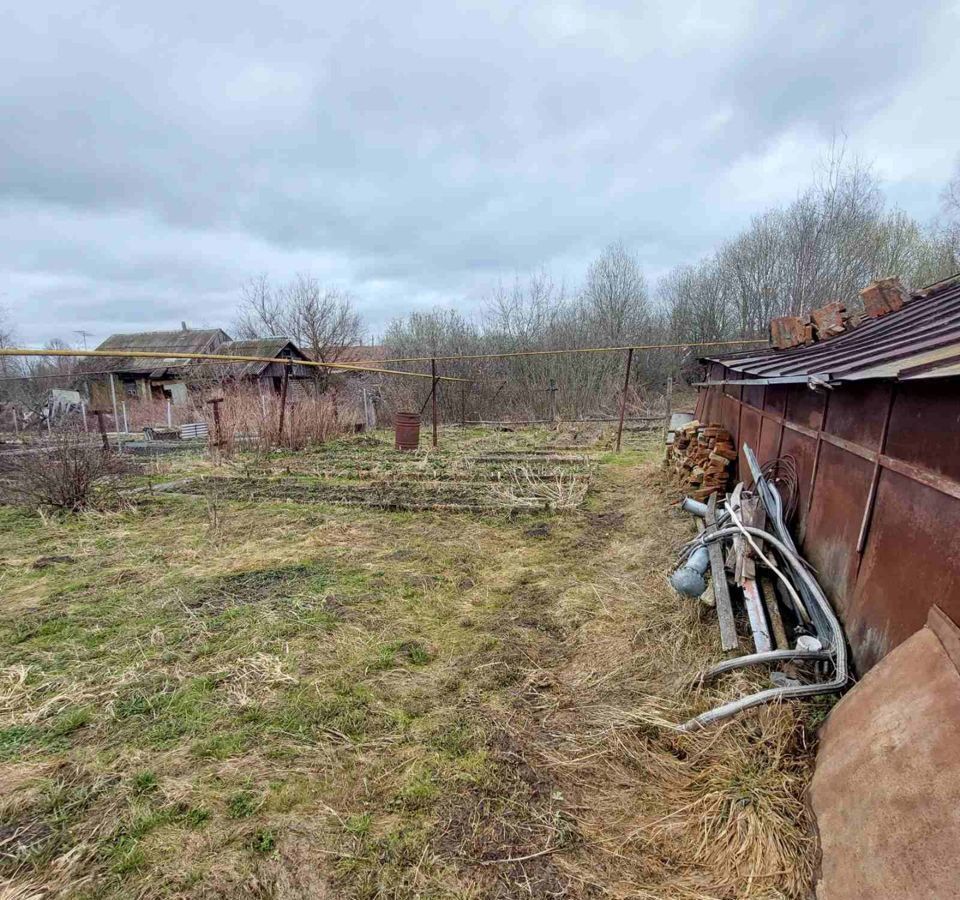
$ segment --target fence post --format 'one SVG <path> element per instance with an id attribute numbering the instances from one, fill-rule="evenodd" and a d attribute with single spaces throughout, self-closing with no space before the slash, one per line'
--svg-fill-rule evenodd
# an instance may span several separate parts
<path id="1" fill-rule="evenodd" d="M 123 421 L 124 434 L 128 434 L 129 432 L 126 401 L 121 401 L 121 407 L 122 411 Z"/>
<path id="2" fill-rule="evenodd" d="M 434 357 L 431 361 L 432 387 L 431 395 L 432 399 L 432 445 L 435 449 L 438 445 L 437 399 L 437 385 L 436 360 Z"/>
<path id="3" fill-rule="evenodd" d="M 102 410 L 98 409 L 93 411 L 93 413 L 97 418 L 99 432 L 101 436 L 103 448 L 104 452 L 109 450 L 109 445 L 106 428 L 104 420 L 104 414 Z"/>
<path id="4" fill-rule="evenodd" d="M 114 426 L 117 436 L 117 446 L 118 452 L 122 452 L 122 445 L 120 436 L 119 419 L 115 386 L 115 376 L 111 372 L 110 379 L 110 383 L 114 422 Z"/>
<path id="5" fill-rule="evenodd" d="M 167 425 L 170 429 L 172 426 L 172 404 L 170 399 L 167 399 L 166 404 Z"/>
<path id="6" fill-rule="evenodd" d="M 461 384 L 461 426 L 465 428 L 466 422 L 466 382 Z"/>
<path id="7" fill-rule="evenodd" d="M 222 396 L 218 398 L 212 398 L 206 402 L 212 406 L 215 430 L 215 445 L 218 450 L 222 449 L 223 442 L 219 406 L 223 399 Z"/>
<path id="8" fill-rule="evenodd" d="M 672 403 L 673 381 L 672 374 L 668 378 L 666 388 L 666 406 L 664 426 L 663 437 L 663 443 L 665 447 L 668 439 L 670 428 L 670 424 L 672 416 Z"/>
<path id="9" fill-rule="evenodd" d="M 631 371 L 633 354 L 633 347 L 628 349 L 623 391 L 621 401 L 616 442 L 616 452 L 620 451 L 626 403 Z"/>
<path id="10" fill-rule="evenodd" d="M 288 363 L 284 368 L 281 387 L 280 408 L 279 415 L 278 436 L 277 440 L 278 446 L 282 445 L 284 425 L 285 410 L 287 398 L 290 365 Z"/>
<path id="11" fill-rule="evenodd" d="M 83 424 L 85 433 L 88 433 L 89 429 L 88 426 L 86 405 L 84 401 L 81 401 L 81 411 Z"/>

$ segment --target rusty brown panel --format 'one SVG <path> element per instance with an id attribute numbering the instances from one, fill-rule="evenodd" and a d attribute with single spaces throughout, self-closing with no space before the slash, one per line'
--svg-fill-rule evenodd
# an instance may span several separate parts
<path id="1" fill-rule="evenodd" d="M 805 385 L 794 385 L 790 387 L 787 401 L 787 417 L 789 421 L 796 422 L 809 428 L 817 429 L 821 427 L 822 413 L 824 402 L 824 396 L 821 392 L 812 390 Z"/>
<path id="2" fill-rule="evenodd" d="M 760 432 L 756 445 L 752 445 L 758 456 L 759 460 L 762 464 L 777 457 L 782 425 L 769 418 L 763 418 Z"/>
<path id="3" fill-rule="evenodd" d="M 960 408 L 958 404 L 958 384 L 956 379 L 937 379 L 932 381 L 901 384 L 894 402 L 885 452 L 890 456 L 918 465 L 924 466 L 955 480 L 960 480 L 960 454 L 956 451 L 960 438 Z"/>
<path id="4" fill-rule="evenodd" d="M 747 403 L 758 408 L 764 408 L 764 386 L 760 385 L 749 385 L 744 387 L 743 399 Z"/>
<path id="5" fill-rule="evenodd" d="M 795 521 L 791 524 L 797 534 L 803 535 L 805 522 L 810 479 L 816 443 L 814 439 L 787 428 L 784 434 L 781 449 L 781 455 L 792 455 L 796 460 L 799 482 L 799 501 Z"/>
<path id="6" fill-rule="evenodd" d="M 737 446 L 739 452 L 738 459 L 738 469 L 741 478 L 747 477 L 749 470 L 742 451 L 744 443 L 748 444 L 752 449 L 756 450 L 759 444 L 762 419 L 759 413 L 744 407 L 741 417 Z"/>
<path id="7" fill-rule="evenodd" d="M 764 403 L 764 408 L 768 411 L 781 416 L 784 414 L 786 400 L 789 389 L 789 386 L 781 386 L 771 385 L 767 387 Z"/>
<path id="8" fill-rule="evenodd" d="M 700 416 L 700 421 L 708 423 L 711 419 L 711 415 L 712 411 L 715 407 L 717 396 L 720 390 L 715 387 L 707 388 L 703 405 Z"/>
<path id="9" fill-rule="evenodd" d="M 717 421 L 733 435 L 734 443 L 737 439 L 737 423 L 740 413 L 740 402 L 735 398 L 724 395 L 719 417 Z"/>
<path id="10" fill-rule="evenodd" d="M 960 620 L 960 555 L 956 553 L 955 540 L 960 527 L 960 501 L 889 470 L 882 470 L 870 530 L 848 618 L 847 631 L 858 672 L 865 672 L 888 652 L 924 625 L 931 605 L 935 603 L 954 621 Z"/>
<path id="11" fill-rule="evenodd" d="M 825 443 L 822 445 L 813 502 L 806 524 L 802 548 L 818 572 L 818 578 L 842 620 L 846 622 L 846 612 L 851 600 L 858 560 L 856 546 L 873 470 L 872 464 L 841 449 Z"/>
<path id="12" fill-rule="evenodd" d="M 888 406 L 891 386 L 884 383 L 848 384 L 839 389 L 835 389 L 831 397 L 827 429 L 831 434 L 863 445 L 871 449 L 876 449 L 879 443 Z"/>

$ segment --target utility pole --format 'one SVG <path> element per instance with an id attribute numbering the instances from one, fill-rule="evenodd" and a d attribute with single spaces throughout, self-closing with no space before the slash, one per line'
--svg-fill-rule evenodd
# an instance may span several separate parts
<path id="1" fill-rule="evenodd" d="M 619 419 L 616 442 L 616 451 L 619 452 L 621 448 L 621 442 L 628 391 L 633 357 L 633 348 L 628 348 L 623 390 L 619 414 Z"/>
<path id="2" fill-rule="evenodd" d="M 93 333 L 87 331 L 82 329 L 74 330 L 74 333 L 80 335 L 82 339 L 84 351 L 88 349 L 87 342 L 87 337 L 92 336 Z"/>

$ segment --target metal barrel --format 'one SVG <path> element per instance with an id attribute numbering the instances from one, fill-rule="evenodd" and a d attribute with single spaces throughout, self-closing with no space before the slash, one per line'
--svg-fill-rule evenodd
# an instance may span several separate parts
<path id="1" fill-rule="evenodd" d="M 399 450 L 416 450 L 419 446 L 421 419 L 420 413 L 414 412 L 397 412 L 394 419 L 395 427 L 395 448 Z"/>

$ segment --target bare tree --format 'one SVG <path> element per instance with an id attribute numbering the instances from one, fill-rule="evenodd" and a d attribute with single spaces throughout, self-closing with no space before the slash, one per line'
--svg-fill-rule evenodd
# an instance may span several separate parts
<path id="1" fill-rule="evenodd" d="M 365 335 L 361 317 L 350 294 L 337 288 L 323 288 L 315 278 L 306 274 L 298 274 L 293 280 L 277 287 L 272 286 L 265 275 L 254 277 L 243 286 L 240 307 L 235 329 L 239 338 L 274 336 L 289 337 L 312 358 L 318 361 L 332 363 L 340 361 L 348 349 L 360 343 Z M 326 388 L 328 370 L 317 369 L 317 378 L 321 388 Z"/>
<path id="2" fill-rule="evenodd" d="M 6 307 L 0 307 L 0 349 L 10 349 L 15 347 L 17 341 L 16 332 L 9 311 Z M 0 356 L 0 376 L 10 376 L 20 374 L 20 362 L 16 357 Z"/>

